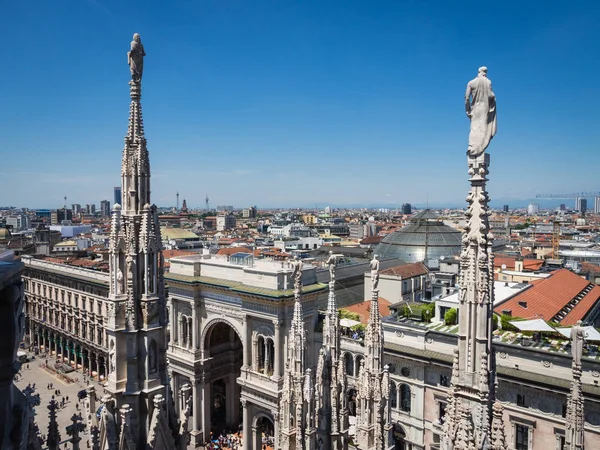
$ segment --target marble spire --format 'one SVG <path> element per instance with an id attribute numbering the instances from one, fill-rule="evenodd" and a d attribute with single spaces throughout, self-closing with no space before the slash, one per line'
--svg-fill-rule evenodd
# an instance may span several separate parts
<path id="1" fill-rule="evenodd" d="M 345 394 L 347 387 L 347 379 L 344 360 L 341 356 L 339 316 L 335 291 L 335 260 L 330 264 L 330 277 L 328 303 L 323 330 L 323 345 L 319 353 L 316 375 L 316 394 L 317 442 L 322 450 L 346 450 L 348 446 L 348 419 L 347 398 Z M 329 258 L 334 258 L 332 253 Z"/>
<path id="2" fill-rule="evenodd" d="M 302 297 L 302 285 L 303 263 L 299 258 L 293 262 L 292 278 L 294 282 L 294 310 L 287 340 L 287 356 L 283 378 L 283 385 L 280 401 L 279 424 L 278 448 L 293 450 L 314 450 L 316 445 L 315 438 L 316 434 L 315 411 L 315 397 L 312 371 L 307 367 L 306 354 L 306 331 L 304 325 L 304 315 L 301 301 Z"/>
<path id="3" fill-rule="evenodd" d="M 390 389 L 389 367 L 383 365 L 383 355 L 384 347 L 383 330 L 379 308 L 379 293 L 378 289 L 379 277 L 379 263 L 378 258 L 376 254 L 370 264 L 372 288 L 370 306 L 370 313 L 364 339 L 366 362 L 362 359 L 358 374 L 356 445 L 360 450 L 386 450 L 393 447 L 391 436 L 392 431 L 391 412 L 389 401 Z"/>
<path id="4" fill-rule="evenodd" d="M 576 325 L 571 328 L 571 348 L 573 360 L 572 363 L 572 372 L 573 380 L 571 383 L 570 391 L 567 402 L 567 412 L 565 422 L 565 450 L 582 450 L 584 447 L 584 402 L 581 379 L 582 373 L 582 366 L 583 342 L 585 338 L 585 333 L 580 320 Z"/>
<path id="5" fill-rule="evenodd" d="M 122 205 L 114 204 L 109 245 L 109 265 L 110 273 L 109 296 L 109 308 L 107 316 L 107 342 L 109 351 L 107 391 L 118 409 L 126 411 L 128 442 L 134 441 L 138 448 L 148 442 L 148 426 L 154 406 L 153 398 L 163 391 L 167 383 L 166 364 L 166 328 L 167 324 L 165 294 L 163 275 L 164 263 L 157 209 L 150 201 L 150 163 L 143 123 L 141 102 L 143 63 L 145 53 L 140 36 L 135 33 L 128 59 L 131 70 L 129 119 L 122 156 Z"/>
<path id="6" fill-rule="evenodd" d="M 487 75 L 487 68 L 481 67 L 477 78 L 469 82 L 465 98 L 467 116 L 471 121 L 471 131 L 469 136 L 468 167 L 470 191 L 467 197 L 468 208 L 466 213 L 467 224 L 463 232 L 460 260 L 459 291 L 459 318 L 458 347 L 455 353 L 452 382 L 444 426 L 443 446 L 446 450 L 491 449 L 492 406 L 495 399 L 495 362 L 492 347 L 493 270 L 492 237 L 489 231 L 489 199 L 486 186 L 490 157 L 485 151 L 496 132 L 496 99 Z"/>

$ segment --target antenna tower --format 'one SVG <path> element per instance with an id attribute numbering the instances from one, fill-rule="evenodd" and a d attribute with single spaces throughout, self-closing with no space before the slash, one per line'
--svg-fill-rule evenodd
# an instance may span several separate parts
<path id="1" fill-rule="evenodd" d="M 66 211 L 67 207 L 67 196 L 64 196 L 64 208 Z"/>
<path id="2" fill-rule="evenodd" d="M 206 195 L 205 202 L 205 206 L 207 213 L 209 210 L 209 199 L 208 195 Z"/>
<path id="3" fill-rule="evenodd" d="M 180 210 L 179 209 L 179 193 L 177 190 L 176 199 L 177 197 L 176 204 L 176 211 Z"/>

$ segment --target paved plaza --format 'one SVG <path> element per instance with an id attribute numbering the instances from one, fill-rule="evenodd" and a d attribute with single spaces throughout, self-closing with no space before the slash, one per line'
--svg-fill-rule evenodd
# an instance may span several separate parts
<path id="1" fill-rule="evenodd" d="M 45 437 L 48 433 L 49 415 L 48 405 L 53 395 L 59 404 L 65 399 L 65 406 L 60 408 L 57 413 L 61 443 L 60 448 L 72 448 L 66 441 L 70 438 L 66 432 L 66 427 L 72 423 L 71 416 L 81 413 L 84 417 L 83 410 L 84 402 L 78 400 L 77 393 L 88 386 L 83 383 L 84 375 L 79 372 L 71 372 L 68 376 L 77 382 L 68 384 L 40 367 L 45 363 L 46 359 L 40 355 L 28 363 L 24 363 L 21 368 L 19 381 L 15 382 L 16 386 L 23 391 L 29 384 L 36 389 L 33 394 L 40 394 L 40 405 L 35 408 L 35 420 L 41 434 Z M 80 436 L 82 440 L 80 444 L 81 449 L 89 448 L 91 435 L 89 434 L 90 430 L 86 428 Z M 96 388 L 97 398 L 102 398 L 103 388 L 98 382 L 91 382 Z M 54 358 L 48 358 L 49 366 L 54 364 Z M 48 383 L 53 383 L 53 389 L 48 389 Z M 60 391 L 60 395 L 55 395 L 56 390 Z"/>

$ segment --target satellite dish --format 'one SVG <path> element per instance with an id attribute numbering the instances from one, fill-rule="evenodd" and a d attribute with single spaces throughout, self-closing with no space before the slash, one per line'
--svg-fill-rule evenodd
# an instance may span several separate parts
<path id="1" fill-rule="evenodd" d="M 440 262 L 441 261 L 445 260 L 445 256 L 440 256 L 439 260 L 440 258 Z"/>
<path id="2" fill-rule="evenodd" d="M 506 264 L 502 264 L 501 266 L 502 270 L 505 270 L 507 268 Z"/>

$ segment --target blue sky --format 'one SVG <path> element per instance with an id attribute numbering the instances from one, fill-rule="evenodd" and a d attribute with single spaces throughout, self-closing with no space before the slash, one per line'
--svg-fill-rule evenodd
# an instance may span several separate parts
<path id="1" fill-rule="evenodd" d="M 105 198 L 112 199 L 112 188 L 120 183 L 120 161 L 129 110 L 127 53 L 133 31 L 141 34 L 146 50 L 143 95 L 145 128 L 151 157 L 153 202 L 173 206 L 177 189 L 190 206 L 202 205 L 207 193 L 215 204 L 274 206 L 337 203 L 401 203 L 462 204 L 467 191 L 466 152 L 469 123 L 464 112 L 464 86 L 486 64 L 498 99 L 498 133 L 489 148 L 492 160 L 489 188 L 492 199 L 527 199 L 539 192 L 599 190 L 600 94 L 600 1 L 493 2 L 403 1 L 255 1 L 6 0 L 0 3 L 0 48 L 3 69 L 0 73 L 0 150 L 4 187 L 0 204 L 33 207 L 60 207 L 66 194 L 68 203 L 98 203 Z"/>

